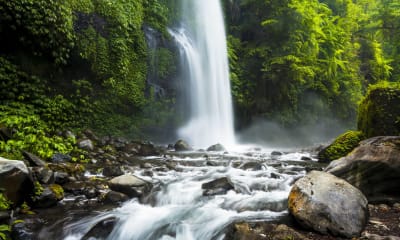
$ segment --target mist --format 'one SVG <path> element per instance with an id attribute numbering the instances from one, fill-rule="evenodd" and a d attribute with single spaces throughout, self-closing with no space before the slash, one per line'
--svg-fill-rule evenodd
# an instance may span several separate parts
<path id="1" fill-rule="evenodd" d="M 286 128 L 275 122 L 264 120 L 257 120 L 249 127 L 237 133 L 237 138 L 240 143 L 251 143 L 268 147 L 283 148 L 294 148 L 309 147 L 328 143 L 342 133 L 349 129 L 348 125 L 341 123 L 337 120 L 329 119 L 323 119 L 317 123 L 312 124 Z"/>

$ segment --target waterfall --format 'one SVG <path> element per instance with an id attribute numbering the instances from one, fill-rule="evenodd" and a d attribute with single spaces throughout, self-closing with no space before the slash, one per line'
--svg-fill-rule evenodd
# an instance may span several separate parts
<path id="1" fill-rule="evenodd" d="M 180 137 L 186 140 L 191 144 L 197 147 L 206 147 L 212 144 L 221 143 L 226 146 L 230 146 L 234 144 L 234 135 L 232 101 L 230 91 L 229 68 L 227 54 L 226 34 L 225 33 L 223 16 L 220 2 L 216 0 L 184 0 L 181 7 L 182 15 L 181 27 L 170 31 L 170 34 L 174 37 L 180 48 L 181 52 L 181 63 L 184 79 L 188 85 L 187 89 L 189 97 L 189 120 L 185 126 L 180 129 L 178 133 Z"/>

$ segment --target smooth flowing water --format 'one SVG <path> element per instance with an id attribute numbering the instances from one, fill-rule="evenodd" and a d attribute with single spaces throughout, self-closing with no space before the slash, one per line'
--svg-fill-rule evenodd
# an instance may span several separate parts
<path id="1" fill-rule="evenodd" d="M 179 136 L 198 148 L 203 147 L 207 147 L 213 144 L 220 143 L 226 146 L 230 146 L 234 144 L 235 140 L 234 135 L 232 102 L 230 90 L 229 69 L 228 63 L 226 38 L 223 15 L 220 2 L 216 0 L 183 0 L 181 10 L 182 16 L 181 27 L 170 30 L 170 34 L 174 37 L 181 50 L 181 62 L 183 77 L 188 85 L 186 90 L 190 97 L 188 106 L 190 115 L 188 123 L 179 130 Z"/>
<path id="2" fill-rule="evenodd" d="M 134 240 L 201 240 L 224 239 L 226 227 L 236 221 L 267 221 L 278 220 L 287 215 L 287 198 L 290 186 L 295 180 L 305 174 L 304 161 L 299 160 L 306 154 L 293 153 L 275 157 L 269 152 L 257 150 L 240 153 L 212 153 L 196 152 L 185 155 L 171 155 L 170 162 L 176 163 L 175 167 L 167 171 L 156 168 L 151 169 L 154 175 L 150 177 L 146 176 L 146 169 L 137 168 L 127 174 L 135 175 L 152 182 L 155 190 L 145 201 L 140 203 L 137 199 L 132 199 L 118 208 L 70 223 L 65 222 L 63 235 L 62 239 L 71 240 L 85 239 Z M 227 178 L 233 188 L 211 195 L 205 194 L 204 184 L 214 180 Z M 102 226 L 103 222 L 111 219 L 116 222 L 110 234 L 98 238 L 86 236 L 95 226 Z M 165 158 L 161 157 L 151 159 L 155 161 L 166 162 Z M 60 228 L 63 224 L 58 223 L 54 226 Z M 149 159 L 143 158 L 144 163 Z M 45 237 L 49 236 L 47 230 Z"/>

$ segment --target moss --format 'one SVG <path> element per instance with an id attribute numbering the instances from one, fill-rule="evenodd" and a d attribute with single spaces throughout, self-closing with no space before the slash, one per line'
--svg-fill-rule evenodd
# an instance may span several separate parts
<path id="1" fill-rule="evenodd" d="M 358 113 L 358 129 L 364 133 L 368 137 L 387 135 L 400 135 L 400 83 L 388 82 L 380 82 L 380 83 L 370 86 L 365 98 L 360 102 Z"/>
<path id="2" fill-rule="evenodd" d="M 64 191 L 62 187 L 60 185 L 56 184 L 51 184 L 49 187 L 50 189 L 55 195 L 57 199 L 58 200 L 62 200 L 64 197 Z"/>
<path id="3" fill-rule="evenodd" d="M 338 159 L 345 156 L 353 150 L 358 144 L 361 141 L 365 138 L 363 133 L 359 131 L 347 131 L 335 139 L 334 142 L 327 147 L 322 150 L 318 155 L 318 158 L 320 162 L 326 162 Z"/>

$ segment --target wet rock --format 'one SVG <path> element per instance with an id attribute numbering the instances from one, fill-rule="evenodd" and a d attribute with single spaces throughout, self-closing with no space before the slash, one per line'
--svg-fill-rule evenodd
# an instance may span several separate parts
<path id="1" fill-rule="evenodd" d="M 119 176 L 124 174 L 124 173 L 121 168 L 120 166 L 107 166 L 105 167 L 104 167 L 102 172 L 104 176 L 109 177 L 114 177 Z"/>
<path id="2" fill-rule="evenodd" d="M 139 154 L 140 145 L 136 143 L 129 143 L 131 144 L 127 144 L 124 148 L 123 151 L 129 154 L 133 154 L 135 155 Z"/>
<path id="3" fill-rule="evenodd" d="M 42 167 L 46 166 L 46 162 L 42 160 L 42 159 L 35 155 L 26 151 L 23 151 L 22 153 L 26 160 L 28 160 L 32 167 L 33 166 L 37 166 Z"/>
<path id="4" fill-rule="evenodd" d="M 286 239 L 295 240 L 308 240 L 308 238 L 302 234 L 291 228 L 286 225 L 282 224 L 278 225 L 270 223 L 259 222 L 251 223 L 242 222 L 238 223 L 234 223 L 229 226 L 226 231 L 226 235 L 224 239 L 227 240 L 282 240 Z"/>
<path id="5" fill-rule="evenodd" d="M 140 144 L 139 155 L 144 156 L 150 156 L 159 155 L 160 153 L 156 147 L 151 142 L 148 142 Z"/>
<path id="6" fill-rule="evenodd" d="M 226 194 L 228 191 L 234 189 L 234 187 L 230 180 L 226 177 L 225 177 L 218 179 L 202 184 L 203 194 L 203 196 L 210 196 Z"/>
<path id="7" fill-rule="evenodd" d="M 400 137 L 396 136 L 382 136 L 368 139 L 361 142 L 359 146 L 355 149 L 347 156 L 334 161 L 329 164 L 325 171 L 344 179 L 351 184 L 361 190 L 371 203 L 388 202 L 396 202 L 400 201 L 400 157 Z"/>
<path id="8" fill-rule="evenodd" d="M 263 164 L 258 162 L 247 162 L 240 166 L 241 169 L 247 170 L 258 171 L 263 169 Z"/>
<path id="9" fill-rule="evenodd" d="M 325 234 L 331 233 L 336 236 L 341 236 L 349 238 L 359 236 L 366 225 L 368 215 L 367 200 L 363 194 L 357 189 L 345 181 L 325 172 L 312 171 L 304 177 L 298 180 L 293 186 L 289 195 L 288 203 L 289 211 L 302 226 L 313 229 L 318 232 Z"/>
<path id="10" fill-rule="evenodd" d="M 146 195 L 151 191 L 152 185 L 151 183 L 144 180 L 138 177 L 131 175 L 121 175 L 123 176 L 116 177 L 110 180 L 109 182 L 109 186 L 111 190 L 123 193 L 129 196 L 130 197 L 142 197 Z"/>
<path id="11" fill-rule="evenodd" d="M 302 156 L 301 159 L 303 161 L 312 161 L 312 158 L 304 156 Z"/>
<path id="12" fill-rule="evenodd" d="M 31 193 L 33 188 L 33 183 L 29 171 L 27 167 L 23 161 L 14 160 L 10 160 L 0 157 L 0 188 L 5 190 L 3 192 L 7 198 L 11 201 L 16 204 L 22 203 L 26 196 Z"/>
<path id="13" fill-rule="evenodd" d="M 207 147 L 207 151 L 226 151 L 225 147 L 221 144 L 219 143 L 214 145 L 213 145 L 208 148 Z"/>
<path id="14" fill-rule="evenodd" d="M 186 141 L 182 140 L 178 140 L 175 144 L 174 147 L 175 151 L 189 151 L 193 150 L 192 148 Z"/>
<path id="15" fill-rule="evenodd" d="M 70 181 L 69 176 L 67 173 L 63 172 L 55 172 L 54 175 L 54 183 L 63 185 L 64 184 Z"/>
<path id="16" fill-rule="evenodd" d="M 92 140 L 88 139 L 83 139 L 78 142 L 78 147 L 84 150 L 91 151 L 95 150 L 94 149 L 94 146 Z"/>
<path id="17" fill-rule="evenodd" d="M 31 169 L 34 179 L 37 179 L 40 183 L 45 184 L 49 184 L 54 183 L 55 180 L 53 171 L 47 168 L 43 167 L 35 167 Z"/>
<path id="18" fill-rule="evenodd" d="M 11 234 L 11 239 L 16 240 L 30 240 L 35 239 L 35 234 L 28 228 L 26 223 L 24 222 L 19 222 L 17 223 L 12 225 Z"/>
<path id="19" fill-rule="evenodd" d="M 109 217 L 105 219 L 100 221 L 95 226 L 90 229 L 90 231 L 83 236 L 82 240 L 102 239 L 107 239 L 107 238 L 112 231 L 117 221 L 118 220 L 114 217 Z"/>
<path id="20" fill-rule="evenodd" d="M 51 158 L 51 162 L 56 163 L 64 163 L 69 162 L 73 159 L 72 158 L 70 155 L 58 153 L 55 153 Z"/>
<path id="21" fill-rule="evenodd" d="M 63 134 L 64 137 L 67 138 L 71 138 L 75 139 L 76 137 L 74 133 L 70 131 L 65 131 Z"/>
<path id="22" fill-rule="evenodd" d="M 272 151 L 271 154 L 271 156 L 281 156 L 284 154 L 282 152 L 276 151 Z"/>
<path id="23" fill-rule="evenodd" d="M 84 194 L 84 191 L 87 186 L 88 185 L 84 182 L 69 182 L 63 185 L 65 191 L 71 193 L 75 195 L 80 195 Z"/>
<path id="24" fill-rule="evenodd" d="M 42 192 L 38 195 L 36 195 L 32 198 L 34 207 L 39 208 L 46 208 L 51 207 L 56 205 L 58 201 L 62 200 L 64 197 L 64 192 L 62 187 L 56 184 L 53 184 L 48 186 L 44 186 L 44 188 Z"/>
<path id="25" fill-rule="evenodd" d="M 123 202 L 129 200 L 129 198 L 126 194 L 119 192 L 114 191 L 110 191 L 105 195 L 104 200 L 105 203 L 114 204 Z"/>

